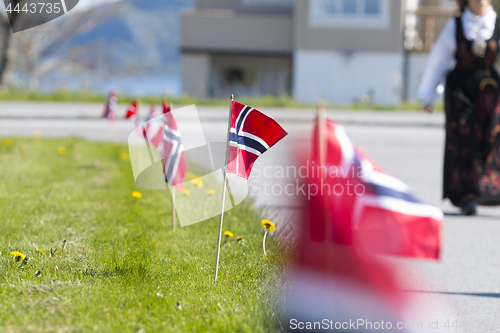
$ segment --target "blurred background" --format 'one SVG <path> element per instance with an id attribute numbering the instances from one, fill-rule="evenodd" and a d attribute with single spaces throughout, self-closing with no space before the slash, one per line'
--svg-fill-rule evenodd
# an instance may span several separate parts
<path id="1" fill-rule="evenodd" d="M 2 90 L 39 92 L 48 94 L 56 92 L 78 92 L 104 94 L 113 89 L 119 94 L 132 97 L 157 96 L 208 98 L 223 98 L 231 92 L 241 97 L 259 98 L 266 96 L 291 99 L 299 103 L 314 103 L 319 97 L 334 105 L 359 104 L 395 105 L 416 100 L 416 91 L 429 51 L 448 19 L 457 13 L 455 0 L 154 0 L 82 0 L 71 12 L 46 24 L 13 34 L 3 11 L 0 39 L 0 82 Z M 493 0 L 495 8 L 499 8 L 500 0 Z"/>

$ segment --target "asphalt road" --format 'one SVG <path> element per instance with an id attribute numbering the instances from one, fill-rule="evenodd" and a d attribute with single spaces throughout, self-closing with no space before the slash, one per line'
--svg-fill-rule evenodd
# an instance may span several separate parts
<path id="1" fill-rule="evenodd" d="M 392 112 L 388 113 L 358 112 L 352 113 L 331 111 L 328 116 L 345 124 L 347 132 L 368 155 L 388 172 L 407 183 L 420 198 L 443 209 L 446 215 L 444 224 L 442 258 L 438 261 L 422 261 L 388 258 L 398 272 L 404 286 L 415 303 L 415 311 L 411 317 L 413 321 L 422 321 L 424 329 L 414 332 L 500 332 L 500 208 L 480 207 L 477 217 L 462 217 L 449 202 L 441 200 L 441 187 L 444 139 L 443 116 Z M 45 137 L 76 136 L 91 140 L 125 142 L 133 127 L 131 122 L 118 121 L 113 125 L 97 118 L 102 110 L 102 105 L 69 105 L 45 103 L 41 109 L 31 103 L 11 103 L 0 107 L 0 136 L 32 136 L 35 130 L 40 130 Z M 291 165 L 295 154 L 308 151 L 311 139 L 312 122 L 314 115 L 313 111 L 284 110 L 272 109 L 269 114 L 277 118 L 290 135 L 271 150 L 260 157 L 256 169 L 263 175 L 265 166 L 272 166 L 267 172 Z M 260 194 L 253 196 L 257 205 L 267 212 L 275 214 L 278 223 L 294 213 L 297 202 L 287 195 Z M 228 111 L 224 108 L 199 108 L 207 141 L 224 141 L 227 123 L 224 116 Z M 278 179 L 263 176 L 250 178 L 250 193 L 266 181 L 283 186 L 292 181 L 291 177 Z M 185 132 L 189 132 L 191 118 L 179 119 L 179 125 Z M 450 325 L 456 320 L 461 324 L 460 328 L 444 328 L 447 319 Z M 428 323 L 439 320 L 439 329 L 428 329 Z"/>

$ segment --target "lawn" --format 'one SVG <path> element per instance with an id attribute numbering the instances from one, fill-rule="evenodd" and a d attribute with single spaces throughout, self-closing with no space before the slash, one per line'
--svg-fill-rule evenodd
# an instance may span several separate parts
<path id="1" fill-rule="evenodd" d="M 47 93 L 15 89 L 17 90 L 0 90 L 0 101 L 36 101 L 59 102 L 88 102 L 105 103 L 107 96 L 97 93 L 63 90 Z M 125 96 L 118 94 L 118 103 L 130 103 L 137 99 L 144 105 L 151 103 L 160 103 L 164 98 L 176 105 L 188 105 L 195 104 L 201 106 L 227 106 L 230 98 L 201 98 L 185 95 L 179 97 L 161 96 Z M 244 104 L 258 108 L 271 107 L 284 107 L 301 109 L 306 108 L 316 108 L 314 104 L 301 103 L 295 100 L 290 96 L 277 97 L 269 95 L 261 97 L 247 97 L 235 96 L 237 100 Z M 423 107 L 420 102 L 410 101 L 392 105 L 385 105 L 374 103 L 364 103 L 360 101 L 353 101 L 352 103 L 341 105 L 327 105 L 327 108 L 339 110 L 362 110 L 385 111 L 422 111 Z M 435 107 L 435 112 L 443 112 L 443 103 L 438 102 Z"/>
<path id="2" fill-rule="evenodd" d="M 287 259 L 276 238 L 267 239 L 267 257 L 263 257 L 262 242 L 264 231 L 260 225 L 262 216 L 247 202 L 226 213 L 225 224 L 236 237 L 244 236 L 243 242 L 230 241 L 222 248 L 218 282 L 212 280 L 218 229 L 218 218 L 172 231 L 171 206 L 166 192 L 140 189 L 135 185 L 129 162 L 121 153 L 127 152 L 126 145 L 90 142 L 72 138 L 68 139 L 0 138 L 0 332 L 271 332 L 280 330 L 280 300 L 283 294 L 282 278 L 287 274 Z M 18 250 L 27 256 L 27 261 L 17 261 L 9 254 Z M 142 198 L 133 198 L 132 191 L 141 191 Z M 63 256 L 63 238 L 66 242 Z M 203 191 L 208 188 L 192 189 Z"/>

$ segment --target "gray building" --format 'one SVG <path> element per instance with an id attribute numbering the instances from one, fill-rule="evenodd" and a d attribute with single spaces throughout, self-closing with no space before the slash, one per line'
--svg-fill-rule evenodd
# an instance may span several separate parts
<path id="1" fill-rule="evenodd" d="M 238 96 L 293 95 L 298 101 L 314 102 L 321 97 L 333 104 L 343 104 L 360 101 L 370 101 L 385 104 L 395 104 L 407 96 L 412 97 L 424 63 L 427 51 L 453 11 L 453 2 L 448 0 L 229 0 L 196 0 L 195 8 L 183 13 L 181 23 L 181 38 L 183 90 L 191 95 L 203 97 L 221 97 L 233 93 Z"/>

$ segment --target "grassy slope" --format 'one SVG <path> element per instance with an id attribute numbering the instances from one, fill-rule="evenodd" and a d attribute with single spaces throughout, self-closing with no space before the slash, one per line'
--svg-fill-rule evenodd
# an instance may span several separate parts
<path id="1" fill-rule="evenodd" d="M 119 159 L 119 153 L 127 151 L 126 145 L 91 143 L 73 139 L 41 140 L 37 148 L 34 139 L 15 139 L 12 146 L 5 146 L 4 137 L 0 139 L 0 331 L 27 332 L 78 332 L 89 331 L 112 332 L 201 332 L 210 331 L 267 332 L 279 329 L 275 302 L 279 299 L 281 267 L 284 260 L 275 243 L 269 242 L 268 259 L 262 256 L 260 217 L 249 205 L 242 204 L 227 214 L 225 219 L 235 236 L 245 236 L 243 245 L 234 242 L 222 249 L 218 283 L 213 283 L 213 268 L 218 226 L 217 218 L 173 231 L 169 221 L 170 205 L 165 192 L 138 189 L 133 180 L 129 162 Z M 28 264 L 15 263 L 8 253 L 19 250 L 29 257 Z M 59 248 L 54 258 L 38 252 L 33 244 L 49 253 L 49 248 Z M 67 239 L 70 253 L 61 257 L 61 239 Z M 142 191 L 142 199 L 136 199 L 130 194 L 136 190 Z M 64 155 L 57 154 L 58 146 L 67 148 Z M 34 276 L 39 269 L 42 277 Z"/>
<path id="2" fill-rule="evenodd" d="M 80 92 L 70 92 L 63 90 L 49 94 L 37 92 L 21 90 L 0 90 L 0 101 L 44 101 L 67 102 L 89 102 L 104 103 L 107 97 L 103 95 Z M 313 108 L 316 106 L 310 104 L 300 103 L 289 97 L 282 97 L 266 96 L 258 98 L 237 98 L 239 102 L 256 107 L 274 107 Z M 146 96 L 139 98 L 141 104 L 155 103 L 159 103 L 166 98 L 175 105 L 189 105 L 193 104 L 207 106 L 225 106 L 229 103 L 227 99 L 206 98 L 202 99 L 188 96 L 177 98 L 168 98 L 164 96 Z M 354 102 L 350 104 L 344 105 L 328 106 L 332 108 L 347 110 L 366 110 L 389 111 L 422 111 L 422 105 L 418 102 L 403 103 L 396 105 L 365 104 L 360 102 Z M 126 96 L 118 96 L 119 103 L 129 103 L 138 97 Z M 442 103 L 436 103 L 436 111 L 442 111 L 443 107 Z"/>

